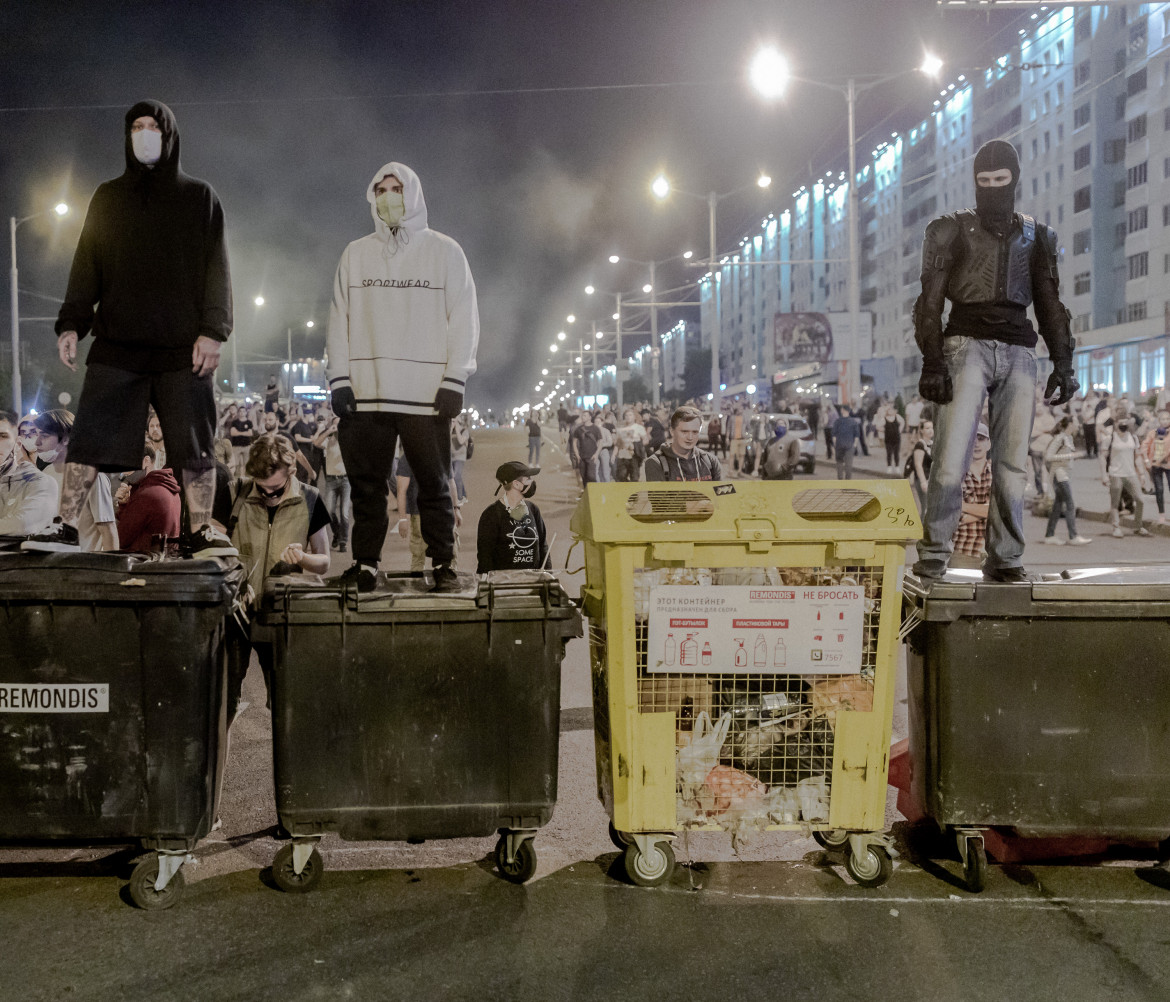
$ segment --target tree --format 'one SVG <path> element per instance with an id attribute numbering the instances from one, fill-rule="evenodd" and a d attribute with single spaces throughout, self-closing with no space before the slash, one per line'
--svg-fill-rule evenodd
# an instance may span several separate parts
<path id="1" fill-rule="evenodd" d="M 708 393 L 712 391 L 711 382 L 711 348 L 689 350 L 685 357 L 683 377 L 683 395 L 687 398 L 705 398 Z"/>
<path id="2" fill-rule="evenodd" d="M 651 398 L 651 391 L 644 379 L 640 375 L 636 374 L 626 379 L 623 383 L 623 401 L 627 403 L 642 402 L 648 402 Z"/>

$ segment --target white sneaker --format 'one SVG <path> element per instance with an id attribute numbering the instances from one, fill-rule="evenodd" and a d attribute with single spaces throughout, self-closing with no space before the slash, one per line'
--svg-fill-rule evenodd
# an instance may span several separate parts
<path id="1" fill-rule="evenodd" d="M 1065 541 L 1055 536 L 1046 536 L 1043 540 L 1043 544 L 1054 545 L 1064 545 Z"/>
<path id="2" fill-rule="evenodd" d="M 1112 531 L 1112 536 L 1116 538 L 1123 538 L 1124 534 L 1123 530 L 1117 525 Z"/>
<path id="3" fill-rule="evenodd" d="M 1068 540 L 1069 545 L 1086 545 L 1092 542 L 1092 539 L 1080 535 L 1072 537 Z"/>

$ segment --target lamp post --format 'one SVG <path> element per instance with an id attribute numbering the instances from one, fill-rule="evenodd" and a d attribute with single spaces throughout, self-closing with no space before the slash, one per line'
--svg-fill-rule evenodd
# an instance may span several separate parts
<path id="1" fill-rule="evenodd" d="M 721 406 L 721 376 L 720 359 L 721 337 L 721 312 L 714 293 L 714 285 L 717 265 L 716 252 L 716 214 L 718 202 L 754 186 L 765 190 L 771 185 L 771 178 L 763 173 L 755 181 L 721 194 L 713 190 L 704 196 L 675 187 L 664 174 L 660 174 L 651 182 L 651 192 L 661 201 L 673 192 L 706 201 L 708 208 L 709 252 L 707 262 L 712 283 L 712 305 L 714 320 L 708 333 L 708 341 L 711 348 L 712 358 L 711 362 L 712 406 L 713 413 L 719 413 Z"/>
<path id="2" fill-rule="evenodd" d="M 859 85 L 855 77 L 850 77 L 844 84 L 792 76 L 786 61 L 771 45 L 758 50 L 749 67 L 749 77 L 753 87 L 766 99 L 778 98 L 784 93 L 789 79 L 794 79 L 830 90 L 845 97 L 847 105 L 848 147 L 848 216 L 849 270 L 848 293 L 851 330 L 847 383 L 842 394 L 844 401 L 855 405 L 860 399 L 860 349 L 859 202 L 857 191 L 855 108 L 858 95 L 893 80 L 914 72 L 933 77 L 940 72 L 943 64 L 938 58 L 928 53 L 919 67 L 874 78 Z"/>
<path id="3" fill-rule="evenodd" d="M 61 217 L 69 213 L 69 206 L 61 201 L 51 209 L 21 217 L 10 217 L 10 329 L 12 356 L 12 373 L 11 380 L 13 407 L 18 417 L 23 413 L 21 374 L 20 376 L 19 294 L 16 233 L 19 226 L 50 211 Z"/>

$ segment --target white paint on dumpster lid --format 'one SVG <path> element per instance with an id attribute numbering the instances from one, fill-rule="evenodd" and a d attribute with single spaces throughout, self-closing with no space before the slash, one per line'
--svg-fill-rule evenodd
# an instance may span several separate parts
<path id="1" fill-rule="evenodd" d="M 0 683 L 0 713 L 109 713 L 108 683 L 32 683 L 28 684 Z"/>

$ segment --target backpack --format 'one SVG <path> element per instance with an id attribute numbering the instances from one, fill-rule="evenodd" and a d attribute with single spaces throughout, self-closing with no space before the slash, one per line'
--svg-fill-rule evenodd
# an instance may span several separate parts
<path id="1" fill-rule="evenodd" d="M 578 439 L 578 452 L 581 459 L 586 460 L 591 460 L 596 454 L 598 450 L 600 435 L 592 434 L 593 429 L 591 425 L 587 428 L 583 428 Z"/>
<path id="2" fill-rule="evenodd" d="M 914 464 L 914 457 L 916 450 L 912 449 L 904 464 L 902 474 L 903 478 L 909 479 L 913 477 L 915 471 Z M 924 473 L 929 477 L 932 459 L 930 452 L 924 451 L 923 467 Z"/>

